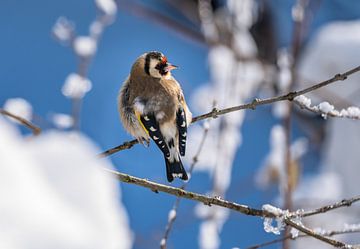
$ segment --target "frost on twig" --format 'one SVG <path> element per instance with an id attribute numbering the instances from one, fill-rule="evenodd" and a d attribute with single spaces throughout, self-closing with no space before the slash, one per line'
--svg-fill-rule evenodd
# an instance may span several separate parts
<path id="1" fill-rule="evenodd" d="M 285 219 L 290 219 L 291 216 L 292 223 L 293 222 L 299 226 L 303 226 L 301 219 L 304 212 L 305 211 L 301 209 L 294 212 L 290 212 L 287 210 L 283 210 L 279 208 L 273 206 L 269 204 L 266 204 L 262 206 L 262 210 L 266 211 L 269 213 L 273 214 L 276 218 L 266 217 L 264 219 L 264 230 L 269 233 L 273 233 L 277 235 L 280 235 L 281 231 L 285 229 L 286 224 Z M 296 238 L 298 236 L 299 232 L 295 227 L 292 227 L 291 234 L 292 234 L 292 238 Z M 275 222 L 275 227 L 274 225 Z"/>
<path id="2" fill-rule="evenodd" d="M 269 233 L 273 233 L 277 235 L 280 235 L 281 231 L 285 228 L 284 217 L 285 216 L 289 214 L 289 212 L 273 206 L 269 204 L 266 204 L 262 206 L 262 210 L 266 211 L 273 214 L 276 217 L 274 218 L 265 217 L 263 222 L 264 226 L 264 230 Z M 276 226 L 273 225 L 274 221 L 276 224 Z"/>
<path id="3" fill-rule="evenodd" d="M 301 95 L 294 98 L 294 102 L 300 106 L 300 107 L 315 113 L 320 114 L 326 120 L 327 116 L 344 118 L 355 119 L 360 119 L 360 109 L 359 107 L 351 106 L 346 109 L 338 110 L 336 110 L 334 106 L 327 102 L 322 102 L 319 104 L 315 106 L 311 106 L 311 99 L 303 95 Z"/>

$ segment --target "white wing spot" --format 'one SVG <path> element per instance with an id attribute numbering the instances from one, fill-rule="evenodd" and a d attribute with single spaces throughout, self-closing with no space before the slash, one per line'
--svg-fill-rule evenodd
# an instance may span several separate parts
<path id="1" fill-rule="evenodd" d="M 151 131 L 155 132 L 156 130 L 152 125 L 150 128 L 150 132 Z"/>
<path id="2" fill-rule="evenodd" d="M 183 123 L 182 122 L 181 127 L 186 127 L 186 122 L 184 120 Z"/>
<path id="3" fill-rule="evenodd" d="M 145 121 L 149 121 L 150 119 L 149 120 L 148 116 L 144 116 Z"/>
<path id="4" fill-rule="evenodd" d="M 184 137 L 188 136 L 187 135 L 187 133 L 185 132 L 182 134 L 180 134 Z"/>
<path id="5" fill-rule="evenodd" d="M 162 141 L 159 141 L 158 144 L 162 144 Z"/>
<path id="6" fill-rule="evenodd" d="M 185 143 L 187 141 L 185 139 L 181 139 L 183 140 L 181 141 Z"/>
<path id="7" fill-rule="evenodd" d="M 155 136 L 153 136 L 154 141 L 155 140 L 158 140 L 159 138 Z"/>
<path id="8" fill-rule="evenodd" d="M 175 179 L 176 177 L 180 178 L 184 175 L 181 173 L 172 173 L 172 175 Z"/>

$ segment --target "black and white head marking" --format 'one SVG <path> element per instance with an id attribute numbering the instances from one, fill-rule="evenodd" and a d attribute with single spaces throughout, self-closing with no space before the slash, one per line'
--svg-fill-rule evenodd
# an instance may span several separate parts
<path id="1" fill-rule="evenodd" d="M 147 53 L 145 57 L 145 64 L 144 69 L 147 74 L 155 78 L 160 78 L 167 75 L 169 71 L 167 69 L 168 66 L 167 59 L 162 53 L 156 51 L 152 51 L 152 52 Z"/>

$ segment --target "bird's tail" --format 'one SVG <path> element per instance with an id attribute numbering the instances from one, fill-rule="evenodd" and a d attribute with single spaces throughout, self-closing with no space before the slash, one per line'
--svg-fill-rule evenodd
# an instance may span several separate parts
<path id="1" fill-rule="evenodd" d="M 176 177 L 180 178 L 185 181 L 188 180 L 188 176 L 179 157 L 178 156 L 179 161 L 173 160 L 171 163 L 170 160 L 168 158 L 164 157 L 165 159 L 167 176 L 167 180 L 170 182 L 172 182 Z"/>

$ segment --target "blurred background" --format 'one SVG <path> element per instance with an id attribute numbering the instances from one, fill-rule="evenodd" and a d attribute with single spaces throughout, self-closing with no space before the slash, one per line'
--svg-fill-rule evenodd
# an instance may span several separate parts
<path id="1" fill-rule="evenodd" d="M 155 50 L 163 52 L 170 62 L 181 67 L 172 73 L 180 83 L 194 116 L 210 111 L 214 107 L 223 108 L 250 102 L 255 98 L 271 97 L 306 87 L 358 66 L 360 55 L 360 2 L 355 0 L 296 0 L 214 0 L 210 1 L 180 0 L 118 0 L 115 8 L 101 0 L 91 1 L 1 0 L 0 5 L 0 106 L 5 106 L 8 99 L 23 98 L 32 105 L 32 121 L 44 130 L 52 129 L 71 130 L 73 125 L 97 144 L 103 151 L 132 139 L 123 129 L 117 113 L 117 94 L 135 59 L 144 52 Z M 312 208 L 358 194 L 360 123 L 355 120 L 326 117 L 303 110 L 284 102 L 222 116 L 208 122 L 209 132 L 188 186 L 191 191 L 221 196 L 226 199 L 258 208 L 267 203 L 290 209 Z M 214 207 L 210 208 L 188 200 L 182 200 L 167 243 L 168 248 L 246 248 L 278 237 L 263 230 L 263 220 Z M 118 198 L 125 207 L 134 237 L 132 248 L 158 248 L 168 221 L 168 214 L 176 198 L 165 194 L 155 194 L 147 189 L 121 183 L 122 198 Z M 137 145 L 130 149 L 111 155 L 110 159 L 115 168 L 122 172 L 161 183 L 167 184 L 162 156 L 154 144 L 147 148 Z M 346 81 L 323 88 L 308 95 L 314 106 L 325 100 L 339 109 L 360 105 L 360 75 L 353 75 Z M 305 224 L 330 230 L 341 229 L 345 223 L 360 223 L 359 205 L 354 208 L 306 219 Z M 203 134 L 203 121 L 191 126 L 188 139 L 187 156 L 183 161 L 188 167 L 197 151 Z M 82 96 L 67 92 L 64 86 L 75 73 L 92 82 Z M 313 239 L 300 239 L 289 244 L 276 244 L 267 248 L 330 248 L 324 244 Z M 360 243 L 357 236 L 344 235 L 339 238 L 350 243 Z M 175 181 L 170 185 L 181 186 L 181 181 Z M 79 117 L 79 122 L 73 120 L 71 115 Z M 21 128 L 24 135 L 30 132 Z"/>

